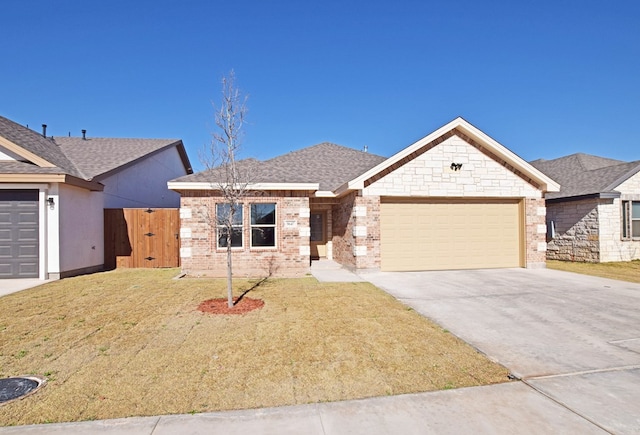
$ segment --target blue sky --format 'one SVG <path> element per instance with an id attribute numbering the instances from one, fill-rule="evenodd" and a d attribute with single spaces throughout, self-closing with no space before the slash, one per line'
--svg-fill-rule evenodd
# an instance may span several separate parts
<path id="1" fill-rule="evenodd" d="M 361 149 L 365 145 L 374 153 L 388 157 L 460 115 L 526 160 L 550 158 L 581 152 L 625 160 L 640 160 L 640 4 L 637 0 L 599 1 L 391 1 L 276 1 L 116 0 L 103 1 L 57 0 L 3 0 L 0 79 L 0 114 L 40 132 L 42 123 L 48 124 L 48 134 L 79 136 L 84 128 L 89 136 L 182 138 L 195 169 L 201 169 L 198 153 L 209 141 L 214 127 L 212 101 L 219 102 L 220 78 L 234 68 L 240 89 L 248 94 L 249 122 L 244 140 L 243 156 L 263 159 L 325 141 Z"/>

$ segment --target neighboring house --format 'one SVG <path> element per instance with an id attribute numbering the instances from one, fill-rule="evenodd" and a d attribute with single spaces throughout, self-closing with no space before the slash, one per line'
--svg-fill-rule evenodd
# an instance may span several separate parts
<path id="1" fill-rule="evenodd" d="M 551 179 L 463 119 L 458 118 L 389 158 L 382 157 L 325 142 L 258 163 L 251 186 L 253 194 L 245 199 L 232 242 L 234 272 L 238 275 L 255 276 L 273 274 L 287 276 L 308 274 L 311 259 L 322 257 L 332 259 L 351 269 L 378 269 L 390 271 L 517 267 L 544 267 L 546 259 L 545 193 L 559 191 L 559 186 Z M 168 183 L 169 188 L 181 193 L 181 259 L 183 271 L 193 274 L 223 275 L 226 268 L 226 249 L 214 224 L 216 210 L 224 210 L 224 199 L 216 189 L 224 179 L 215 177 L 215 170 L 180 177 Z"/>
<path id="2" fill-rule="evenodd" d="M 530 163 L 547 175 L 561 184 L 561 192 L 550 192 L 546 195 L 547 223 L 549 230 L 547 258 L 556 260 L 591 262 L 626 261 L 640 258 L 640 161 L 626 162 L 579 153 L 551 160 L 537 160 Z"/>
<path id="3" fill-rule="evenodd" d="M 91 138 L 83 133 L 83 137 L 48 137 L 0 116 L 0 278 L 26 278 L 54 279 L 103 269 L 104 259 L 104 208 L 116 208 L 179 207 L 179 195 L 167 189 L 167 180 L 193 172 L 181 140 Z"/>

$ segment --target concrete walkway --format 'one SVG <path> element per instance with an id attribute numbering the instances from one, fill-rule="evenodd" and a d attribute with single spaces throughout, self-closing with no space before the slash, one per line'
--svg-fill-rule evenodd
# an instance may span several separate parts
<path id="1" fill-rule="evenodd" d="M 362 282 L 367 281 L 333 260 L 323 259 L 312 261 L 311 270 L 312 275 L 320 282 Z"/>

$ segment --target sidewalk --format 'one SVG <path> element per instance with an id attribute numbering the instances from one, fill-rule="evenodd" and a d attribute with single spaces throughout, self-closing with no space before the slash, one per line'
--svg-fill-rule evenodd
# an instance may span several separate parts
<path id="1" fill-rule="evenodd" d="M 328 435 L 349 434 L 384 435 L 436 433 L 440 434 L 533 434 L 550 433 L 581 434 L 605 434 L 598 427 L 521 382 L 513 382 L 497 385 L 357 400 L 262 409 L 187 415 L 173 415 L 59 424 L 50 424 L 0 428 L 0 434 L 26 434 L 30 435 L 59 434 L 161 435 L 168 434 L 308 434 Z"/>

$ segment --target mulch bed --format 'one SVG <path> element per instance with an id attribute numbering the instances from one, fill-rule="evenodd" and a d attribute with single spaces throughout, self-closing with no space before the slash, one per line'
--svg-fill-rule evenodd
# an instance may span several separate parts
<path id="1" fill-rule="evenodd" d="M 238 301 L 238 297 L 233 297 L 234 306 L 230 308 L 228 306 L 228 302 L 226 298 L 220 298 L 205 300 L 196 308 L 201 312 L 213 314 L 244 314 L 251 311 L 262 308 L 265 305 L 263 300 L 244 297 Z"/>

